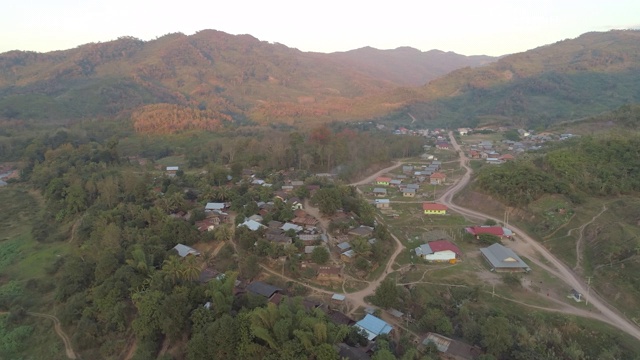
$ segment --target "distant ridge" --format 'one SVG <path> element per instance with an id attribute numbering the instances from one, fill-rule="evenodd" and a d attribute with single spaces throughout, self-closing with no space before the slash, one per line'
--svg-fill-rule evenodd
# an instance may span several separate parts
<path id="1" fill-rule="evenodd" d="M 488 122 L 524 126 L 546 126 L 558 121 L 569 120 L 609 111 L 623 105 L 640 101 L 640 32 L 632 30 L 587 33 L 579 37 L 496 59 L 485 56 L 466 56 L 435 50 L 424 52 L 407 47 L 384 51 L 368 47 L 350 51 L 330 54 L 306 52 L 258 40 L 250 35 L 230 35 L 216 30 L 203 30 L 193 35 L 169 34 L 148 42 L 128 37 L 104 43 L 85 44 L 74 49 L 44 53 L 13 51 L 0 54 L 0 119 L 50 120 L 129 118 L 140 132 L 172 132 L 193 129 L 212 131 L 231 123 L 280 123 L 307 126 L 320 122 L 372 119 L 395 121 L 409 118 L 408 112 L 416 118 L 415 126 L 475 124 Z"/>

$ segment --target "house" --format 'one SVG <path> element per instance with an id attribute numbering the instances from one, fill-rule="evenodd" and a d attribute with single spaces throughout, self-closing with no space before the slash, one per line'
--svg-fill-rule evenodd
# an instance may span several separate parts
<path id="1" fill-rule="evenodd" d="M 265 227 L 264 225 L 254 220 L 249 220 L 247 219 L 246 221 L 238 225 L 237 227 L 246 227 L 252 231 L 256 231 L 260 229 Z"/>
<path id="2" fill-rule="evenodd" d="M 336 293 L 332 295 L 331 300 L 334 301 L 341 302 L 346 300 L 346 296 L 342 294 L 338 294 Z M 356 321 L 352 322 L 355 323 L 355 322 Z"/>
<path id="3" fill-rule="evenodd" d="M 177 166 L 167 166 L 166 169 L 166 174 L 171 177 L 176 176 L 177 172 L 179 171 L 179 167 Z"/>
<path id="4" fill-rule="evenodd" d="M 390 200 L 388 199 L 375 199 L 374 201 L 376 208 L 381 209 L 386 209 L 390 208 Z"/>
<path id="5" fill-rule="evenodd" d="M 403 189 L 402 193 L 403 197 L 415 197 L 416 193 L 416 189 L 409 188 L 408 187 L 404 189 Z"/>
<path id="6" fill-rule="evenodd" d="M 444 141 L 440 141 L 436 142 L 436 148 L 439 149 L 444 150 L 448 150 L 452 147 L 451 146 L 448 142 Z"/>
<path id="7" fill-rule="evenodd" d="M 284 231 L 293 230 L 297 233 L 301 232 L 303 229 L 303 227 L 292 223 L 287 222 L 280 228 Z"/>
<path id="8" fill-rule="evenodd" d="M 515 252 L 499 243 L 496 243 L 486 248 L 481 248 L 480 251 L 491 267 L 491 271 L 500 272 L 529 272 L 531 269 Z"/>
<path id="9" fill-rule="evenodd" d="M 476 358 L 482 354 L 481 348 L 469 345 L 460 341 L 451 339 L 442 335 L 435 333 L 428 333 L 426 337 L 422 342 L 422 345 L 427 346 L 430 344 L 434 344 L 438 350 L 444 354 L 447 359 L 460 360 L 471 360 Z"/>
<path id="10" fill-rule="evenodd" d="M 264 220 L 262 216 L 257 214 L 256 214 L 249 217 L 248 220 L 252 220 L 260 223 Z"/>
<path id="11" fill-rule="evenodd" d="M 426 215 L 445 215 L 448 209 L 447 205 L 436 203 L 426 203 L 426 202 L 422 204 L 423 212 Z"/>
<path id="12" fill-rule="evenodd" d="M 503 163 L 503 161 L 498 158 L 492 157 L 487 157 L 486 159 L 486 163 L 494 165 L 498 165 Z"/>
<path id="13" fill-rule="evenodd" d="M 461 251 L 457 246 L 447 240 L 439 240 L 424 244 L 417 248 L 415 250 L 416 255 L 428 261 L 439 262 L 455 262 L 455 260 L 461 257 Z"/>
<path id="14" fill-rule="evenodd" d="M 281 244 L 292 244 L 292 238 L 288 236 L 280 229 L 275 229 L 271 228 L 265 233 L 265 237 L 268 241 Z"/>
<path id="15" fill-rule="evenodd" d="M 185 257 L 189 255 L 199 256 L 200 252 L 193 248 L 182 244 L 177 244 L 177 245 L 172 248 L 172 249 L 176 251 L 180 257 Z"/>
<path id="16" fill-rule="evenodd" d="M 367 337 L 369 341 L 374 340 L 378 336 L 384 334 L 389 334 L 393 330 L 392 326 L 383 320 L 373 315 L 367 314 L 363 319 L 357 322 L 354 326 L 358 328 L 363 329 L 367 333 Z"/>
<path id="17" fill-rule="evenodd" d="M 469 233 L 477 238 L 481 234 L 488 234 L 500 237 L 501 238 L 511 238 L 514 234 L 512 231 L 506 228 L 498 226 L 476 226 L 470 227 L 464 229 Z"/>
<path id="18" fill-rule="evenodd" d="M 442 173 L 436 172 L 432 174 L 431 174 L 429 178 L 432 185 L 439 185 L 443 183 L 446 179 L 446 175 Z"/>
<path id="19" fill-rule="evenodd" d="M 293 191 L 294 187 L 291 185 L 283 185 L 281 188 L 281 190 L 285 192 L 289 192 Z"/>
<path id="20" fill-rule="evenodd" d="M 210 202 L 205 205 L 205 212 L 221 211 L 225 209 L 226 206 L 225 203 L 216 203 Z"/>
<path id="21" fill-rule="evenodd" d="M 355 236 L 359 236 L 367 238 L 371 237 L 370 236 L 373 232 L 373 228 L 368 226 L 362 226 L 352 229 L 347 233 L 350 235 Z"/>
<path id="22" fill-rule="evenodd" d="M 392 186 L 396 186 L 397 187 L 401 185 L 402 184 L 402 180 L 398 179 L 394 179 L 390 181 L 390 185 Z"/>
<path id="23" fill-rule="evenodd" d="M 465 136 L 469 134 L 468 133 L 472 130 L 469 128 L 458 128 L 458 132 L 461 136 Z"/>
<path id="24" fill-rule="evenodd" d="M 279 221 L 273 220 L 272 220 L 267 223 L 268 227 L 274 229 L 278 229 L 282 227 L 283 225 L 283 223 Z"/>
<path id="25" fill-rule="evenodd" d="M 321 234 L 299 234 L 298 237 L 302 242 L 307 243 L 313 243 L 317 241 L 321 240 Z"/>
<path id="26" fill-rule="evenodd" d="M 287 201 L 287 202 L 291 207 L 292 210 L 299 210 L 303 208 L 303 204 L 301 200 L 299 198 L 295 197 L 292 198 Z"/>
<path id="27" fill-rule="evenodd" d="M 299 187 L 304 185 L 304 182 L 300 180 L 295 180 L 291 181 L 291 186 L 295 187 Z"/>
<path id="28" fill-rule="evenodd" d="M 200 232 L 211 231 L 213 231 L 215 227 L 216 226 L 220 224 L 220 219 L 217 217 L 213 217 L 211 218 L 207 218 L 203 220 L 195 222 L 195 225 Z"/>
<path id="29" fill-rule="evenodd" d="M 388 177 L 377 177 L 375 181 L 377 185 L 389 186 L 392 179 Z"/>
<path id="30" fill-rule="evenodd" d="M 387 190 L 384 188 L 374 188 L 373 190 L 373 194 L 379 197 L 388 195 L 387 194 Z"/>
<path id="31" fill-rule="evenodd" d="M 498 159 L 502 161 L 511 161 L 515 159 L 515 157 L 513 155 L 509 154 L 505 154 L 501 156 Z"/>
<path id="32" fill-rule="evenodd" d="M 410 165 L 406 165 L 402 166 L 402 172 L 405 173 L 411 173 L 413 171 L 414 167 Z"/>
<path id="33" fill-rule="evenodd" d="M 356 322 L 348 316 L 341 312 L 330 308 L 327 306 L 321 306 L 320 309 L 327 315 L 328 319 L 336 325 L 343 325 L 352 326 Z M 334 294 L 331 299 L 336 302 L 343 302 L 346 298 L 346 296 L 341 294 Z"/>
<path id="34" fill-rule="evenodd" d="M 341 253 L 341 260 L 347 262 L 349 262 L 355 258 L 356 254 L 354 251 L 354 250 L 351 249 Z"/>
<path id="35" fill-rule="evenodd" d="M 350 249 L 351 247 L 351 245 L 347 242 L 342 242 L 338 244 L 337 243 L 337 247 L 341 253 L 342 252 L 343 252 Z"/>
<path id="36" fill-rule="evenodd" d="M 480 158 L 480 154 L 479 152 L 475 150 L 471 150 L 469 153 L 469 157 L 472 159 L 478 159 Z"/>
<path id="37" fill-rule="evenodd" d="M 341 268 L 332 266 L 319 266 L 317 273 L 317 281 L 340 281 L 342 277 L 341 276 Z"/>
<path id="38" fill-rule="evenodd" d="M 260 281 L 256 281 L 248 285 L 246 289 L 249 292 L 253 294 L 262 296 L 267 298 L 271 298 L 274 294 L 279 293 L 283 291 L 282 289 L 277 287 Z"/>

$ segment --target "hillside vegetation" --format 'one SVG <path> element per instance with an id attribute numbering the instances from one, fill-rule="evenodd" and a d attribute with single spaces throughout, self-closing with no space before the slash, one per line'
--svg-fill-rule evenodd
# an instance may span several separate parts
<path id="1" fill-rule="evenodd" d="M 424 53 L 414 49 L 379 50 L 368 48 L 333 54 L 307 53 L 278 44 L 263 42 L 249 35 L 233 36 L 218 31 L 204 30 L 193 35 L 169 34 L 149 42 L 127 37 L 105 43 L 87 44 L 74 49 L 41 54 L 16 51 L 0 54 L 0 118 L 47 121 L 120 118 L 129 120 L 133 114 L 154 114 L 150 116 L 136 116 L 136 130 L 148 132 L 182 131 L 195 128 L 214 132 L 220 123 L 282 123 L 299 126 L 334 120 L 342 121 L 377 118 L 391 121 L 410 118 L 408 112 L 418 120 L 417 125 L 472 125 L 488 122 L 498 122 L 526 127 L 545 127 L 559 121 L 574 120 L 614 109 L 622 105 L 640 101 L 638 66 L 640 62 L 640 32 L 631 30 L 587 34 L 524 52 L 503 57 L 491 63 L 488 57 L 468 57 L 434 51 Z"/>
<path id="2" fill-rule="evenodd" d="M 560 257 L 573 269 L 586 277 L 592 277 L 595 290 L 636 322 L 640 321 L 640 289 L 636 274 L 640 267 L 640 232 L 638 228 L 640 217 L 638 195 L 640 188 L 640 135 L 637 130 L 640 119 L 640 106 L 626 106 L 613 112 L 566 125 L 586 135 L 554 144 L 509 163 L 498 166 L 485 166 L 478 172 L 475 188 L 505 204 L 513 214 L 512 221 L 517 222 L 540 238 L 544 245 Z"/>

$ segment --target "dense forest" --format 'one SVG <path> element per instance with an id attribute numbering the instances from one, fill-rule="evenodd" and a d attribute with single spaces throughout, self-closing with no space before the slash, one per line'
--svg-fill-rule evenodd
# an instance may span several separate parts
<path id="1" fill-rule="evenodd" d="M 565 195 L 575 203 L 580 203 L 587 194 L 591 196 L 613 196 L 636 193 L 640 190 L 640 152 L 640 138 L 636 135 L 610 135 L 597 137 L 587 136 L 576 139 L 567 140 L 541 153 L 534 153 L 517 161 L 505 164 L 499 167 L 486 167 L 479 174 L 477 180 L 481 188 L 512 206 L 521 206 L 526 205 L 546 194 L 558 194 Z"/>

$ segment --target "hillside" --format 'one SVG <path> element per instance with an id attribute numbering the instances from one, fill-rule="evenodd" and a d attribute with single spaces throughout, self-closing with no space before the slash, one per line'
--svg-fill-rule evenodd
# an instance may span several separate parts
<path id="1" fill-rule="evenodd" d="M 466 56 L 450 52 L 445 52 L 438 50 L 432 50 L 424 52 L 410 47 L 402 47 L 391 50 L 381 50 L 369 47 L 349 51 L 327 54 L 328 57 L 358 68 L 361 72 L 374 78 L 381 79 L 405 86 L 421 86 L 443 75 L 455 70 L 467 67 L 477 67 L 494 61 L 498 58 L 488 56 Z"/>
<path id="2" fill-rule="evenodd" d="M 489 65 L 474 69 L 466 68 L 454 71 L 446 76 L 436 79 L 412 94 L 415 102 L 392 116 L 398 118 L 408 112 L 426 122 L 449 123 L 456 125 L 475 125 L 479 123 L 495 122 L 520 126 L 545 127 L 558 121 L 578 119 L 612 110 L 626 104 L 640 102 L 640 74 L 637 70 L 640 66 L 640 31 L 627 30 L 585 34 L 575 39 L 565 40 L 521 53 L 503 57 Z"/>
<path id="3" fill-rule="evenodd" d="M 111 42 L 87 44 L 74 49 L 41 54 L 16 51 L 0 54 L 0 117 L 5 119 L 68 120 L 87 118 L 107 119 L 116 118 L 131 119 L 139 131 L 163 133 L 192 129 L 215 130 L 229 123 L 280 123 L 308 126 L 319 122 L 376 118 L 390 122 L 410 120 L 409 113 L 418 120 L 417 126 L 453 126 L 492 123 L 543 128 L 559 121 L 574 120 L 611 110 L 627 104 L 640 102 L 640 31 L 590 33 L 518 54 L 509 55 L 486 65 L 474 67 L 492 59 L 487 57 L 468 57 L 436 51 L 424 52 L 409 48 L 382 50 L 367 48 L 332 54 L 307 53 L 281 45 L 261 41 L 249 35 L 236 36 L 213 30 L 204 30 L 193 35 L 169 34 L 148 42 L 126 37 Z"/>
<path id="4" fill-rule="evenodd" d="M 12 119 L 55 119 L 93 117 L 114 117 L 135 111 L 135 128 L 151 129 L 158 116 L 172 115 L 167 109 L 189 114 L 205 129 L 211 129 L 232 118 L 239 119 L 248 118 L 255 121 L 290 121 L 294 119 L 369 116 L 380 113 L 385 106 L 352 108 L 355 100 L 388 91 L 407 82 L 406 71 L 420 69 L 420 76 L 439 76 L 460 66 L 468 66 L 461 55 L 450 55 L 458 59 L 443 67 L 443 56 L 423 56 L 422 52 L 403 53 L 402 49 L 380 52 L 396 59 L 390 64 L 384 57 L 374 58 L 353 57 L 345 62 L 341 54 L 306 53 L 278 44 L 263 42 L 249 35 L 235 36 L 212 30 L 203 30 L 191 36 L 170 34 L 148 42 L 125 37 L 110 42 L 86 44 L 71 50 L 41 53 L 13 51 L 0 55 L 0 116 Z M 179 122 L 188 121 L 189 117 L 181 116 Z M 172 126 L 159 126 L 164 129 L 176 127 Z"/>

